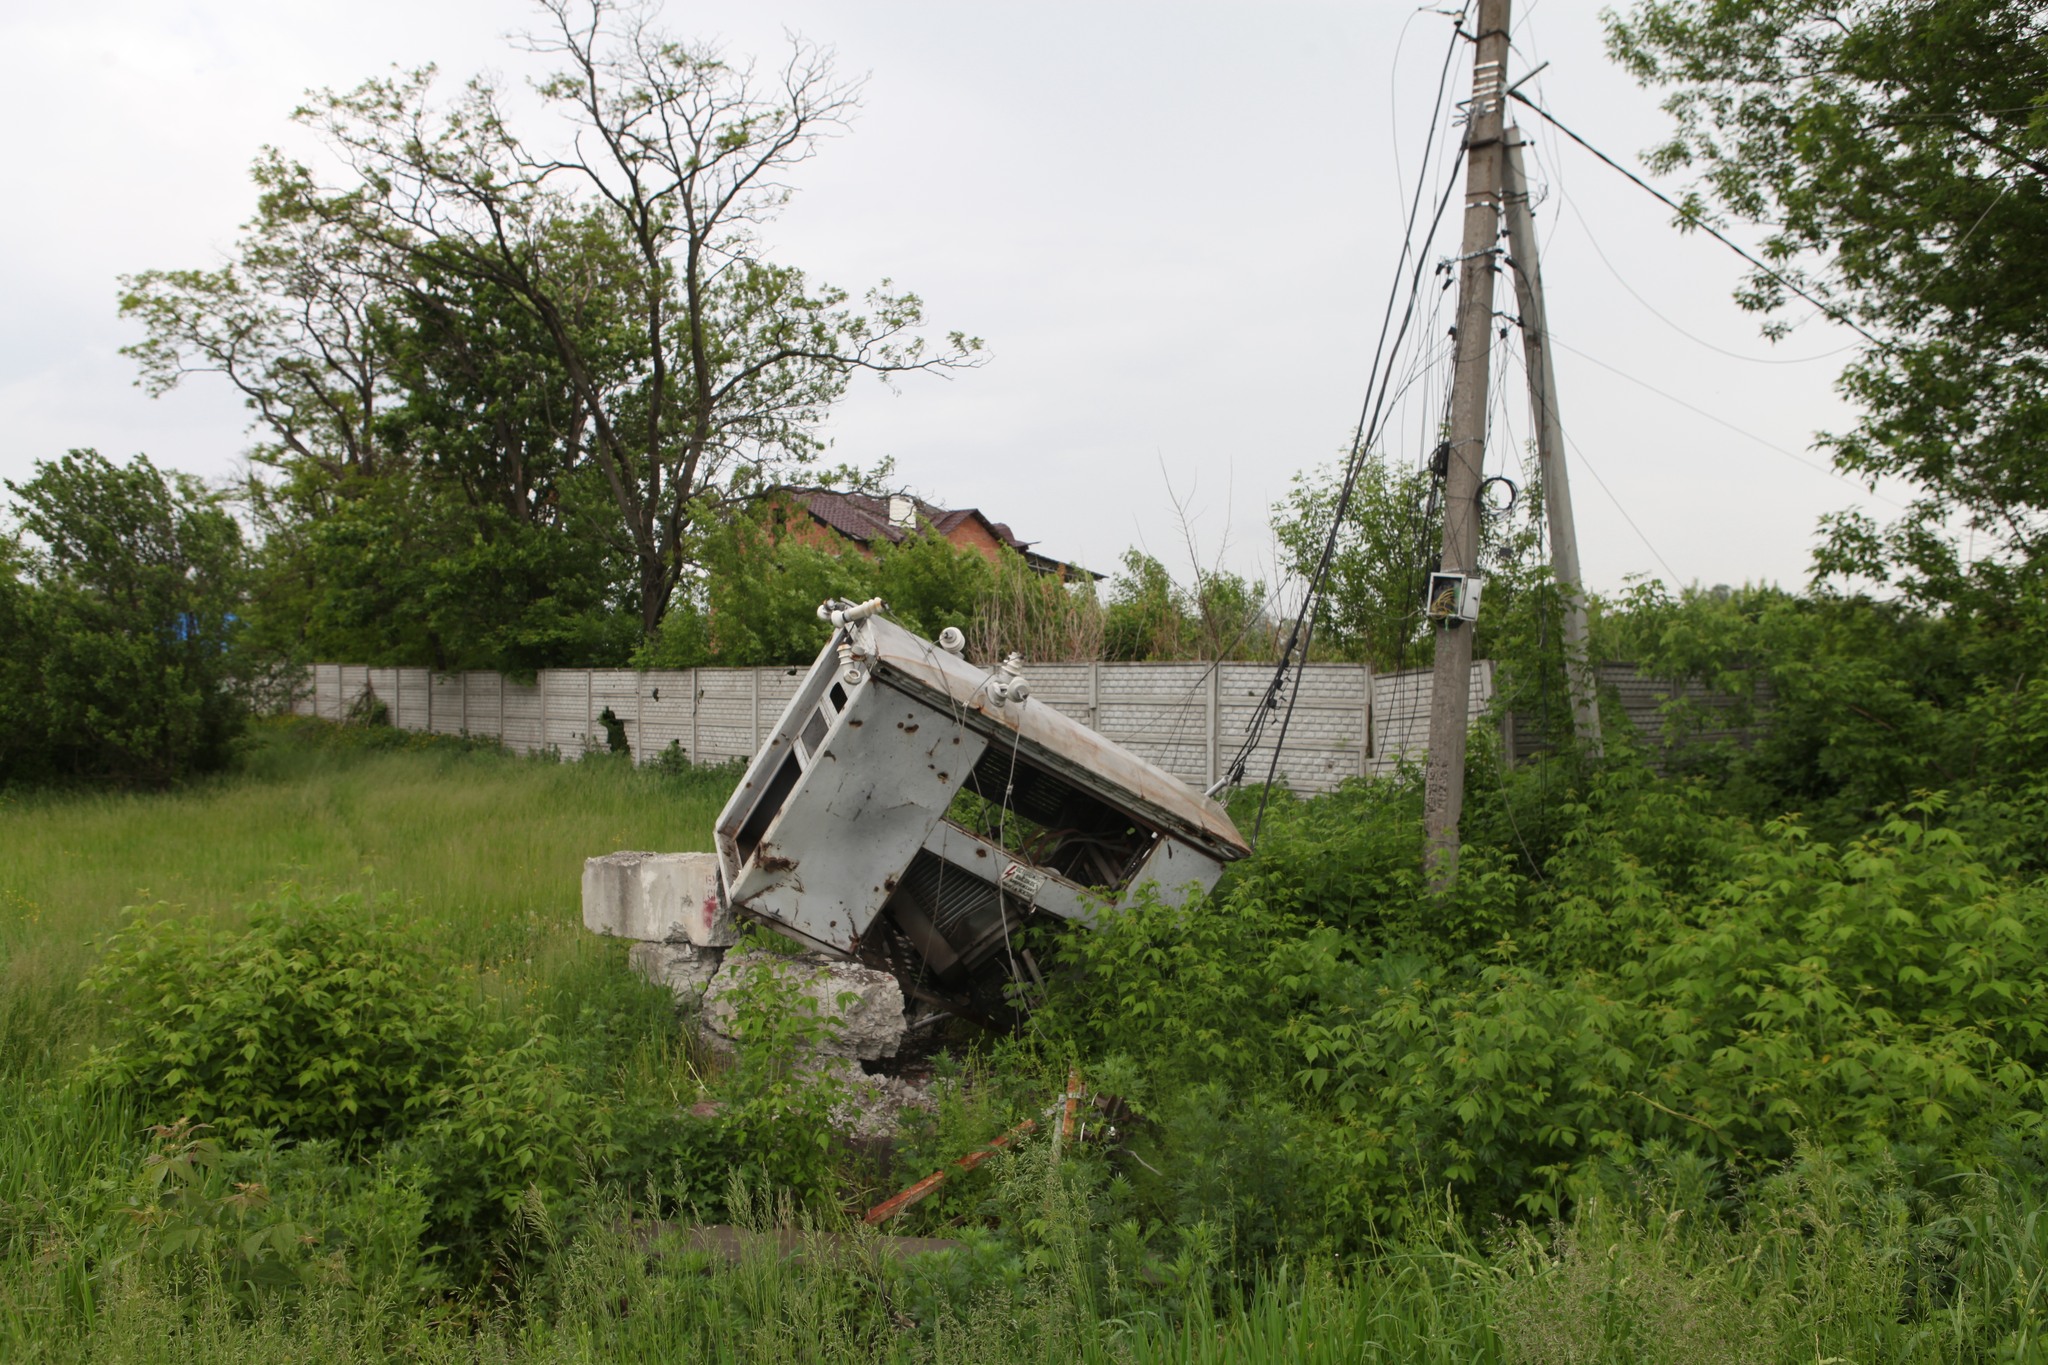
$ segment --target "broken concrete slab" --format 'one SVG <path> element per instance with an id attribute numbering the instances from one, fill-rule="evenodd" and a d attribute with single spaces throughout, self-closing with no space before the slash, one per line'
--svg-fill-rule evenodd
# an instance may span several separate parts
<path id="1" fill-rule="evenodd" d="M 582 880 L 583 917 L 586 927 L 594 932 L 644 942 L 687 942 L 703 948 L 724 948 L 737 941 L 737 932 L 720 896 L 716 855 L 701 852 L 667 853 L 624 851 L 586 859 Z"/>
<path id="2" fill-rule="evenodd" d="M 694 1006 L 700 1001 L 707 986 L 720 967 L 724 954 L 724 949 L 702 947 L 687 941 L 675 942 L 637 942 L 629 953 L 629 966 L 652 983 L 669 987 L 679 1005 Z"/>
<path id="3" fill-rule="evenodd" d="M 896 1055 L 906 1032 L 905 999 L 893 974 L 816 953 L 793 955 L 750 949 L 729 954 L 704 993 L 704 1022 L 709 1031 L 729 1043 L 733 1037 L 734 987 L 748 973 L 763 965 L 794 978 L 822 1018 L 833 1020 L 837 1032 L 817 1049 L 820 1055 L 875 1060 Z"/>

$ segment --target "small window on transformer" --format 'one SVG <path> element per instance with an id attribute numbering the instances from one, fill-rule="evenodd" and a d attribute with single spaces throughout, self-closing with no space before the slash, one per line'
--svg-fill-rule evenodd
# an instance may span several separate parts
<path id="1" fill-rule="evenodd" d="M 812 759 L 825 738 L 830 723 L 823 708 L 814 711 L 804 728 L 801 736 L 802 746 L 806 759 Z"/>

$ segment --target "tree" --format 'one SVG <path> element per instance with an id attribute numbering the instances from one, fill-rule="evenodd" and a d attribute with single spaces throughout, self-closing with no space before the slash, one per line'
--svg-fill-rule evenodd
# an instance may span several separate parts
<path id="1" fill-rule="evenodd" d="M 1660 170 L 1700 170 L 1682 227 L 1718 209 L 1767 229 L 1768 272 L 1755 272 L 1736 297 L 1783 336 L 1803 291 L 1874 338 L 1842 375 L 1841 388 L 1863 411 L 1855 429 L 1823 438 L 1840 469 L 1870 479 L 1894 474 L 1922 489 L 1907 517 L 1885 529 L 1856 514 L 1831 519 L 1821 570 L 1904 575 L 1909 591 L 1951 601 L 1972 576 L 1999 578 L 2015 564 L 2040 559 L 2048 526 L 2048 317 L 2038 305 L 2048 286 L 2048 5 L 2038 0 L 1645 0 L 1609 22 L 1611 51 L 1645 83 L 1664 87 L 1677 130 L 1650 158 Z"/>
<path id="2" fill-rule="evenodd" d="M 1103 656 L 1120 661 L 1266 658 L 1272 642 L 1264 585 L 1218 567 L 1196 568 L 1192 587 L 1180 584 L 1158 558 L 1132 548 L 1122 556 L 1122 572 L 1112 577 L 1102 614 Z"/>
<path id="3" fill-rule="evenodd" d="M 969 633 L 995 593 L 1004 568 L 973 549 L 954 545 L 927 524 L 900 543 L 879 542 L 871 555 L 829 531 L 817 542 L 789 534 L 786 503 L 774 498 L 730 518 L 703 538 L 701 576 L 686 587 L 655 641 L 635 655 L 640 667 L 670 667 L 808 664 L 825 644 L 831 629 L 816 616 L 819 603 L 835 597 L 859 601 L 879 596 L 887 603 L 891 618 L 930 639 L 951 625 Z"/>
<path id="4" fill-rule="evenodd" d="M 0 744 L 7 778 L 87 780 L 158 786 L 225 765 L 245 712 L 242 665 L 233 641 L 245 553 L 239 526 L 214 495 L 189 476 L 163 473 L 141 455 L 117 467 L 92 450 L 75 450 L 58 460 L 38 462 L 34 476 L 22 485 L 8 481 L 19 531 L 0 540 L 0 624 L 9 630 L 8 662 L 0 671 Z"/>
<path id="5" fill-rule="evenodd" d="M 432 69 L 320 96 L 298 114 L 352 170 L 349 184 L 303 198 L 308 210 L 383 251 L 403 270 L 424 251 L 448 272 L 501 291 L 531 312 L 589 420 L 588 453 L 602 473 L 635 560 L 641 628 L 651 635 L 691 563 L 691 537 L 704 517 L 815 459 L 824 446 L 816 428 L 858 371 L 887 375 L 972 365 L 981 343 L 954 332 L 942 354 L 925 354 L 920 299 L 884 284 L 867 294 L 865 312 L 847 308 L 847 294 L 765 258 L 757 229 L 790 199 L 786 177 L 849 123 L 859 92 L 836 78 L 829 53 L 799 41 L 772 77 L 653 30 L 643 11 L 545 0 L 553 27 L 528 45 L 563 66 L 537 90 L 567 133 L 550 147 L 531 144 L 515 132 L 502 90 L 478 77 L 444 108 L 432 101 Z M 593 286 L 593 274 L 555 245 L 560 223 L 580 216 L 600 220 L 622 248 L 601 277 L 615 311 L 610 327 L 580 327 L 576 313 Z"/>
<path id="6" fill-rule="evenodd" d="M 1432 510 L 1427 473 L 1391 469 L 1384 456 L 1374 451 L 1362 463 L 1314 618 L 1312 643 L 1325 657 L 1370 663 L 1384 671 L 1426 666 L 1430 658 L 1430 636 L 1423 613 L 1423 594 L 1440 538 L 1440 519 Z M 1305 582 L 1322 556 L 1342 484 L 1343 469 L 1333 468 L 1297 475 L 1286 500 L 1273 509 L 1273 524 L 1286 572 Z"/>
<path id="7" fill-rule="evenodd" d="M 171 391 L 192 374 L 218 374 L 241 393 L 269 438 L 255 453 L 272 464 L 288 462 L 336 481 L 348 473 L 374 474 L 381 468 L 375 430 L 376 415 L 393 397 L 373 315 L 385 292 L 378 262 L 347 225 L 310 211 L 310 173 L 267 150 L 252 170 L 259 192 L 258 211 L 239 241 L 235 260 L 215 270 L 150 270 L 122 277 L 121 313 L 144 326 L 145 339 L 122 350 L 139 364 L 141 385 L 155 397 Z"/>
<path id="8" fill-rule="evenodd" d="M 789 177 L 853 116 L 859 89 L 836 78 L 829 53 L 800 41 L 771 73 L 656 32 L 645 11 L 596 0 L 547 0 L 548 30 L 524 43 L 559 66 L 538 88 L 544 123 L 535 131 L 511 115 L 504 90 L 484 76 L 439 101 L 431 68 L 314 97 L 295 117 L 322 136 L 342 173 L 325 178 L 271 150 L 256 165 L 260 204 L 231 265 L 212 272 L 151 271 L 129 278 L 122 307 L 148 334 L 131 352 L 156 393 L 199 371 L 221 372 L 247 396 L 268 438 L 256 454 L 285 471 L 281 483 L 249 492 L 277 553 L 273 586 L 292 623 L 317 621 L 322 584 L 314 522 L 384 517 L 351 503 L 371 498 L 365 479 L 399 479 L 381 500 L 387 511 L 429 489 L 449 517 L 405 527 L 445 567 L 493 565 L 482 593 L 461 573 L 432 580 L 449 603 L 496 604 L 491 621 L 391 622 L 382 654 L 531 666 L 591 634 L 591 612 L 624 613 L 651 639 L 678 586 L 699 573 L 699 541 L 718 521 L 822 454 L 821 423 L 856 374 L 895 375 L 976 365 L 981 342 L 957 333 L 930 354 L 919 337 L 922 302 L 884 281 L 855 308 L 844 292 L 767 258 L 758 231 L 790 198 Z M 533 599 L 510 565 L 569 576 L 566 590 Z M 456 640 L 525 640 L 525 654 L 475 660 Z M 415 605 L 428 600 L 411 582 L 382 594 Z M 598 547 L 599 563 L 564 536 Z"/>

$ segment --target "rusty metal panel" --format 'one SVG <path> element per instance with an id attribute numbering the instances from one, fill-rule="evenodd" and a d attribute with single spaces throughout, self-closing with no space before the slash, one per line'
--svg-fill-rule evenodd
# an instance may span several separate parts
<path id="1" fill-rule="evenodd" d="M 1149 883 L 1167 897 L 1214 884 L 1224 864 L 1250 851 L 1221 808 L 1162 769 L 1090 729 L 1039 690 L 1015 657 L 990 671 L 874 615 L 880 604 L 833 604 L 833 639 L 808 672 L 790 680 L 785 701 L 715 827 L 722 884 L 733 909 L 814 946 L 888 966 L 902 979 L 987 1001 L 989 988 L 1020 971 L 1016 934 L 1034 914 L 1087 925 L 1134 888 Z M 1092 667 L 1070 666 L 1052 678 L 1064 707 L 1093 707 L 1098 678 Z M 751 679 L 748 702 L 761 706 L 785 688 L 765 669 Z M 1204 733 L 1194 748 L 1199 762 L 1213 762 Z M 1210 671 L 1198 666 L 1184 671 L 1199 685 Z"/>
<path id="2" fill-rule="evenodd" d="M 788 703 L 716 825 L 717 849 L 731 904 L 837 952 L 852 953 L 932 827 L 941 818 L 987 745 L 939 712 L 871 678 L 851 688 L 839 684 L 833 661 L 825 659 Z"/>

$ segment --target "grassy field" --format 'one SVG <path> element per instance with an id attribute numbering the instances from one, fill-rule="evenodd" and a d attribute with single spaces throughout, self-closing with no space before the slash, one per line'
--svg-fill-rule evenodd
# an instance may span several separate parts
<path id="1" fill-rule="evenodd" d="M 93 941 L 117 927 L 125 907 L 160 903 L 234 923 L 238 908 L 294 883 L 305 893 L 353 892 L 388 901 L 441 936 L 484 972 L 529 985 L 601 952 L 580 922 L 579 879 L 584 857 L 627 848 L 673 850 L 710 847 L 710 828 L 725 794 L 719 780 L 668 780 L 609 759 L 577 764 L 516 761 L 496 751 L 450 743 L 310 743 L 295 726 L 260 732 L 241 773 L 173 795 L 58 795 L 0 797 L 0 1073 L 52 1074 L 89 1044 L 93 1031 L 75 989 L 94 957 Z"/>
<path id="2" fill-rule="evenodd" d="M 796 1228 L 808 1241 L 794 1262 L 764 1252 L 732 1267 L 685 1248 L 658 1170 L 636 1183 L 590 1178 L 573 1220 L 537 1205 L 517 1221 L 521 1267 L 469 1286 L 435 1279 L 418 1224 L 415 1176 L 397 1159 L 258 1142 L 185 1179 L 129 1099 L 79 1081 L 81 1063 L 121 1022 L 80 987 L 129 906 L 157 904 L 231 928 L 289 886 L 310 900 L 356 892 L 399 912 L 506 1013 L 599 1011 L 607 1038 L 563 1062 L 602 1094 L 689 1100 L 701 1066 L 660 999 L 630 980 L 620 950 L 583 932 L 577 903 L 580 860 L 610 850 L 703 848 L 730 774 L 642 772 L 609 760 L 563 765 L 441 742 L 290 725 L 262 729 L 235 776 L 166 796 L 16 796 L 0 807 L 0 1361 L 958 1360 L 963 1361 L 1627 1361 L 2043 1359 L 2036 1323 L 2048 1308 L 2048 1222 L 2031 1192 L 1989 1180 L 1961 1187 L 1933 1213 L 1916 1196 L 1813 1156 L 1734 1201 L 1670 1168 L 1626 1195 L 1581 1201 L 1565 1227 L 1475 1229 L 1452 1211 L 1342 1264 L 1310 1253 L 1244 1268 L 1184 1227 L 1175 1254 L 1125 1274 L 1116 1247 L 1127 1234 L 1090 1211 L 1111 1175 L 1099 1161 L 1053 1161 L 1042 1143 L 991 1165 L 960 1252 L 897 1265 L 830 1207 L 801 1211 L 736 1186 L 723 1215 L 743 1226 Z M 252 1280 L 238 1237 L 282 1226 L 312 1246 L 289 1285 Z M 1935 1285 L 1940 1311 L 1916 1303 Z"/>

